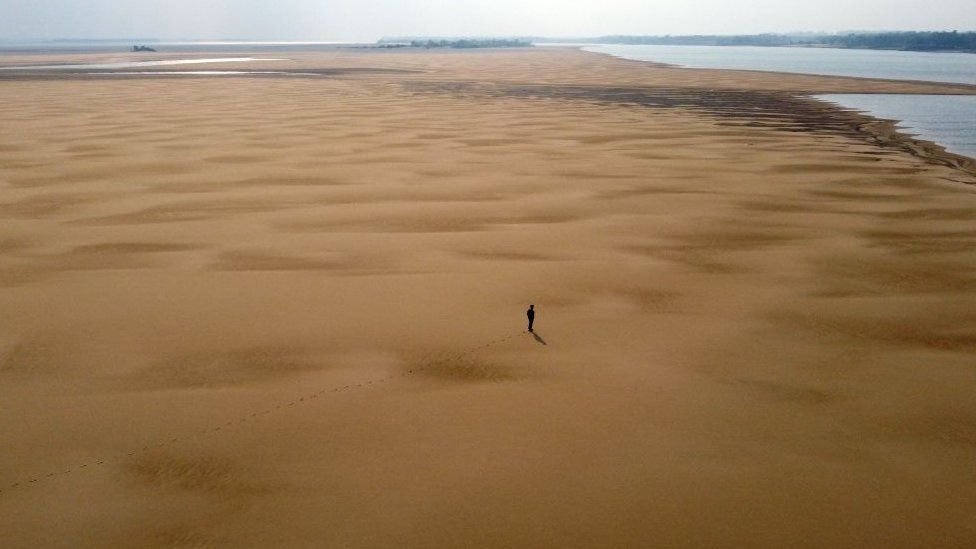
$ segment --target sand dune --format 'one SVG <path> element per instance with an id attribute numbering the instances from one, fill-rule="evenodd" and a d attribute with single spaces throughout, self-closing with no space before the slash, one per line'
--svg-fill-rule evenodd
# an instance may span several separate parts
<path id="1" fill-rule="evenodd" d="M 265 547 L 608 547 L 964 547 L 976 544 L 974 357 L 976 353 L 976 184 L 970 164 L 807 98 L 809 92 L 868 91 L 975 93 L 972 87 L 656 67 L 567 49 L 471 52 L 344 51 L 288 54 L 289 60 L 252 66 L 302 75 L 214 78 L 0 73 L 0 404 L 0 546 Z M 104 56 L 5 58 L 3 64 L 106 60 Z M 538 309 L 536 335 L 523 331 L 527 304 Z"/>

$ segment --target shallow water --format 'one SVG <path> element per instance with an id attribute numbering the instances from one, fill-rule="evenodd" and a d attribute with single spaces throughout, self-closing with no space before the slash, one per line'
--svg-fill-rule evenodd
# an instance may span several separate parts
<path id="1" fill-rule="evenodd" d="M 215 58 L 193 59 L 160 60 L 148 61 L 132 61 L 105 63 L 90 63 L 47 65 L 27 65 L 0 67 L 0 70 L 47 70 L 88 69 L 118 69 L 160 66 L 212 63 L 232 63 L 262 61 L 283 61 L 287 59 L 269 58 L 236 57 L 238 58 Z"/>
<path id="2" fill-rule="evenodd" d="M 287 72 L 279 71 L 210 71 L 202 70 L 200 71 L 120 71 L 98 72 L 86 72 L 83 74 L 92 75 L 112 76 L 121 75 L 160 75 L 164 76 L 181 75 L 214 76 L 239 75 L 266 75 L 270 74 L 281 75 L 309 75 L 320 76 L 316 73 Z"/>

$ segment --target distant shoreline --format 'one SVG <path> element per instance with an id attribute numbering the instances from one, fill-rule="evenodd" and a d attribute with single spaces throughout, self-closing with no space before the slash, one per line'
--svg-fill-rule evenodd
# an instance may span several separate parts
<path id="1" fill-rule="evenodd" d="M 576 41 L 618 45 L 720 46 L 790 47 L 881 50 L 886 51 L 910 51 L 940 53 L 976 53 L 976 32 L 952 32 L 882 32 L 878 33 L 806 34 L 705 35 L 665 36 L 616 35 L 583 38 L 557 39 L 542 37 L 531 37 L 532 41 L 537 43 L 566 42 Z"/>
<path id="2" fill-rule="evenodd" d="M 976 31 L 939 31 L 935 32 L 894 31 L 890 32 L 812 33 L 775 33 L 732 35 L 608 35 L 585 37 L 515 36 L 408 36 L 384 37 L 371 42 L 296 40 L 199 39 L 195 40 L 176 40 L 156 38 L 79 38 L 0 40 L 0 53 L 37 53 L 114 51 L 123 48 L 127 50 L 136 44 L 150 44 L 177 51 L 203 47 L 214 49 L 245 46 L 250 48 L 319 50 L 340 47 L 460 47 L 509 47 L 517 45 L 576 43 L 585 44 L 626 45 L 711 46 L 731 46 L 854 49 L 940 53 L 963 53 L 976 54 Z"/>

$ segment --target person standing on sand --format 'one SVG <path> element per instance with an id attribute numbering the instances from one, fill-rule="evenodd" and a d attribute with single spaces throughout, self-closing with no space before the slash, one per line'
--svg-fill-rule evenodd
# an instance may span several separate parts
<path id="1" fill-rule="evenodd" d="M 528 320 L 528 331 L 533 333 L 533 324 L 535 316 L 534 305 L 530 304 L 529 308 L 526 313 Z"/>

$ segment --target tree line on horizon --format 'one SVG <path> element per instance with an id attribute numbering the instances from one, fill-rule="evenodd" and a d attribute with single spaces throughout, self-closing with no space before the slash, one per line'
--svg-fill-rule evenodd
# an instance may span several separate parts
<path id="1" fill-rule="evenodd" d="M 462 49 L 477 48 L 533 47 L 531 41 L 515 38 L 466 38 L 452 39 L 430 38 L 426 39 L 412 38 L 383 38 L 377 43 L 381 46 L 386 47 L 440 48 L 458 48 Z"/>
<path id="2" fill-rule="evenodd" d="M 655 36 L 633 35 L 611 35 L 595 37 L 554 38 L 550 37 L 472 38 L 427 38 L 417 37 L 383 38 L 377 43 L 385 47 L 460 48 L 529 47 L 534 43 L 573 42 L 638 45 L 758 46 L 775 47 L 819 47 L 944 52 L 961 52 L 976 53 L 976 32 L 940 31 L 899 31 L 895 32 L 858 32 L 831 34 L 817 33 L 730 35 L 671 35 Z"/>
<path id="3" fill-rule="evenodd" d="M 835 45 L 846 48 L 879 49 L 889 49 L 913 51 L 952 51 L 976 53 L 976 32 L 902 32 L 880 33 L 862 33 L 824 37 L 822 42 L 826 45 Z"/>

